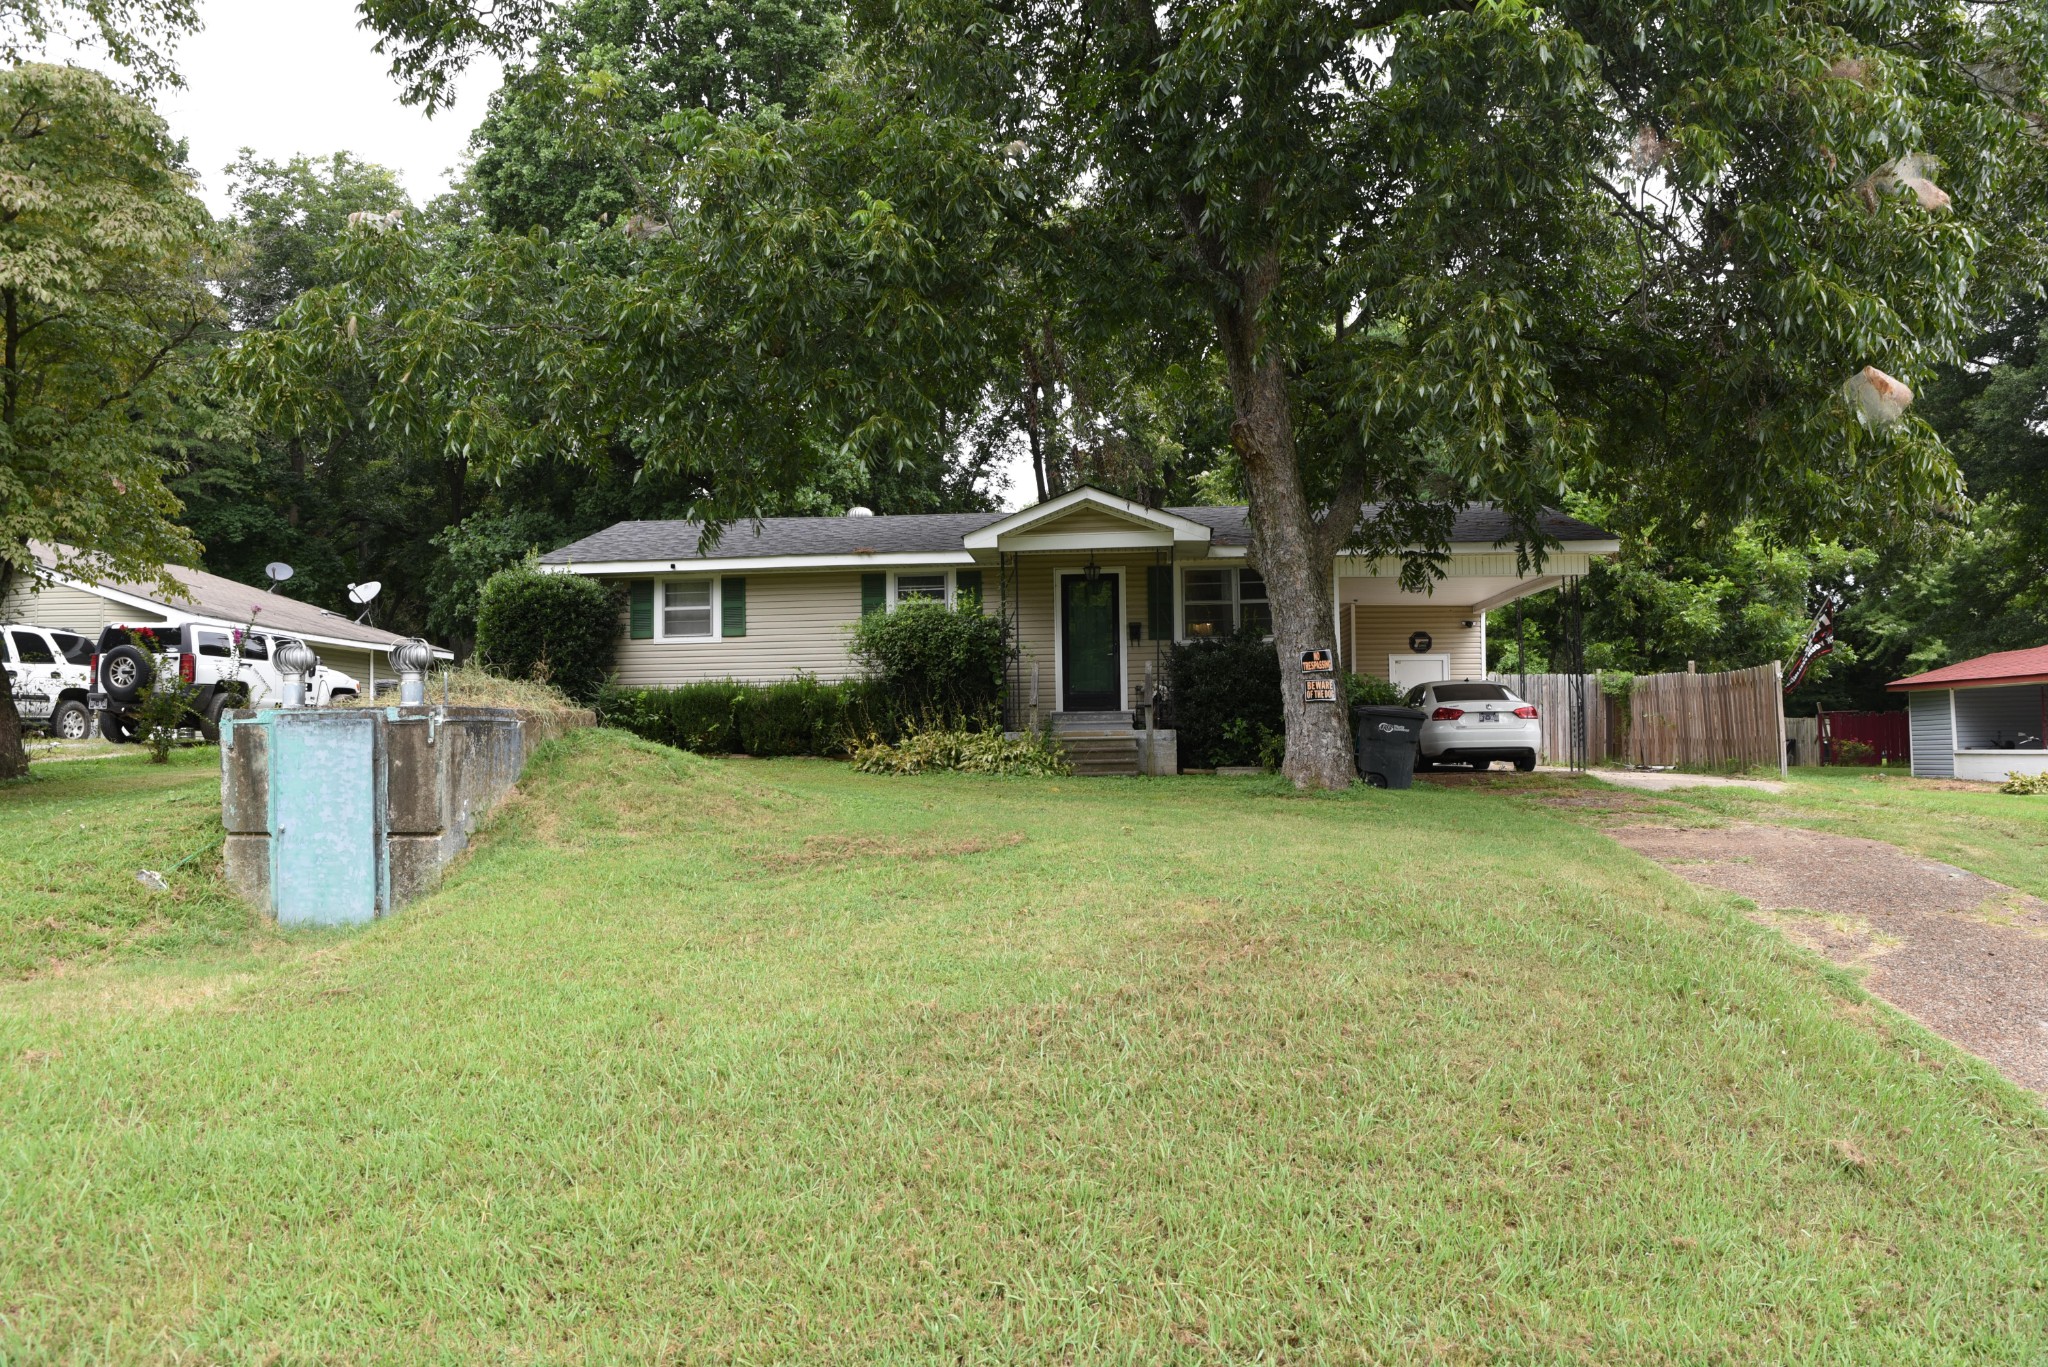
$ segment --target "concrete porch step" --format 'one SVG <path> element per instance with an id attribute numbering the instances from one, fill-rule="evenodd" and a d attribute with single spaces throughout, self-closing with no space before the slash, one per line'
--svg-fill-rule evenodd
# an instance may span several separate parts
<path id="1" fill-rule="evenodd" d="M 1057 743 L 1078 776 L 1137 776 L 1140 772 L 1140 756 L 1137 734 L 1127 730 L 1122 736 L 1065 734 L 1057 738 Z"/>
<path id="2" fill-rule="evenodd" d="M 1052 726 L 1055 735 L 1113 735 L 1120 732 L 1127 733 L 1134 729 L 1134 715 L 1131 711 L 1109 712 L 1069 712 L 1052 713 Z"/>

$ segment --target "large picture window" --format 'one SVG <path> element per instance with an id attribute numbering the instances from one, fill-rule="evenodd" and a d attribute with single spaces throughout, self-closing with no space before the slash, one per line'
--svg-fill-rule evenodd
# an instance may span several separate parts
<path id="1" fill-rule="evenodd" d="M 1250 568 L 1206 568 L 1186 570 L 1183 580 L 1183 635 L 1192 640 L 1226 635 L 1240 629 L 1270 636 L 1272 625 L 1271 610 L 1262 576 Z"/>
<path id="2" fill-rule="evenodd" d="M 713 612 L 713 579 L 694 579 L 666 581 L 663 585 L 662 616 L 662 636 L 671 639 L 709 639 L 715 635 Z"/>

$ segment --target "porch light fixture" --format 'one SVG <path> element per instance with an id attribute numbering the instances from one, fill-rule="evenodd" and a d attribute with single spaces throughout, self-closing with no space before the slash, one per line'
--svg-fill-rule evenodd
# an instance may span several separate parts
<path id="1" fill-rule="evenodd" d="M 1091 551 L 1089 559 L 1084 568 L 1084 574 L 1085 582 L 1091 586 L 1097 584 L 1100 578 L 1100 568 L 1097 563 L 1094 555 Z"/>

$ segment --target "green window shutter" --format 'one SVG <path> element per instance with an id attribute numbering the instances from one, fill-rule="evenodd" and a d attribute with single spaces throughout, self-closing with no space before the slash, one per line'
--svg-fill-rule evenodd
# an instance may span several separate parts
<path id="1" fill-rule="evenodd" d="M 742 577 L 724 576 L 721 580 L 722 633 L 724 637 L 744 637 L 746 633 L 746 580 Z"/>
<path id="2" fill-rule="evenodd" d="M 861 577 L 861 610 L 863 615 L 882 610 L 886 607 L 887 589 L 887 576 L 883 573 L 864 573 Z"/>
<path id="3" fill-rule="evenodd" d="M 981 608 L 983 597 L 983 576 L 981 570 L 962 570 L 957 572 L 955 577 L 957 602 L 964 606 L 967 601 L 971 600 L 977 609 Z"/>
<path id="4" fill-rule="evenodd" d="M 1149 634 L 1151 640 L 1172 640 L 1174 634 L 1172 576 L 1172 565 L 1149 565 L 1147 574 Z"/>
<path id="5" fill-rule="evenodd" d="M 629 638 L 636 640 L 653 639 L 654 600 L 654 583 L 650 580 L 636 580 L 631 582 L 629 590 Z"/>

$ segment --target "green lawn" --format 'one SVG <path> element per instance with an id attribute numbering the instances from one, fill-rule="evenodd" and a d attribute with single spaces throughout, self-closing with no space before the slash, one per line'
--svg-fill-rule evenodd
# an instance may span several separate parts
<path id="1" fill-rule="evenodd" d="M 2048 795 L 2024 796 L 2004 794 L 1985 784 L 1965 790 L 1913 780 L 1896 770 L 1832 768 L 1793 768 L 1788 791 L 1781 795 L 1740 788 L 1691 788 L 1660 795 L 1713 818 L 1773 822 L 1886 841 L 2041 896 L 2048 897 Z"/>
<path id="2" fill-rule="evenodd" d="M 240 946 L 250 938 L 257 920 L 219 881 L 221 843 L 219 751 L 209 748 L 175 750 L 166 766 L 149 765 L 133 747 L 117 758 L 36 763 L 27 781 L 0 787 L 0 981 L 60 964 L 71 967 L 112 957 L 175 955 L 206 947 Z M 166 891 L 146 890 L 135 878 L 144 869 L 165 875 Z"/>
<path id="3" fill-rule="evenodd" d="M 170 955 L 129 941 L 107 961 L 0 985 L 0 1361 L 1053 1362 L 2039 1362 L 2048 1348 L 2048 1119 L 2034 1101 L 1863 996 L 1849 980 L 1574 821 L 1481 791 L 1439 789 L 1300 800 L 1267 781 L 879 779 L 818 762 L 717 763 L 594 731 L 551 746 L 440 895 L 362 933 L 255 937 Z M 209 786 L 197 764 L 159 777 L 121 760 L 0 795 L 9 859 L 66 803 L 159 801 L 180 822 Z"/>

